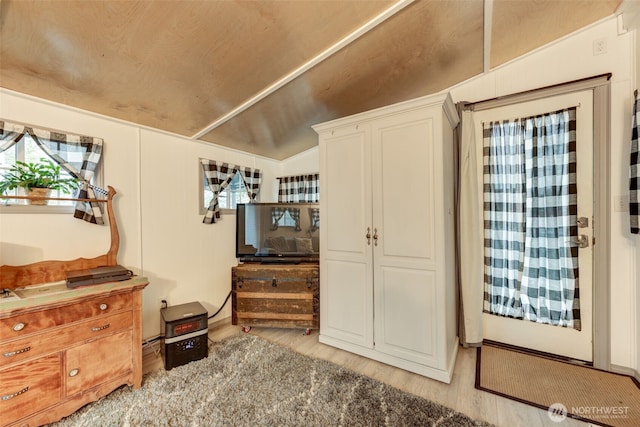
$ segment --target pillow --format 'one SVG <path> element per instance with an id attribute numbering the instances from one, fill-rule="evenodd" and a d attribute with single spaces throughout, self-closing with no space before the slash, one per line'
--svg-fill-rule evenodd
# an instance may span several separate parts
<path id="1" fill-rule="evenodd" d="M 296 242 L 294 238 L 285 238 L 286 250 L 288 252 L 295 252 L 297 251 L 297 247 Z"/>
<path id="2" fill-rule="evenodd" d="M 285 238 L 282 236 L 275 236 L 273 237 L 269 237 L 266 239 L 267 247 L 273 248 L 277 253 L 283 253 L 287 251 L 287 244 Z"/>
<path id="3" fill-rule="evenodd" d="M 295 239 L 297 252 L 306 253 L 314 253 L 313 249 L 312 242 L 311 238 L 300 238 L 296 237 Z"/>

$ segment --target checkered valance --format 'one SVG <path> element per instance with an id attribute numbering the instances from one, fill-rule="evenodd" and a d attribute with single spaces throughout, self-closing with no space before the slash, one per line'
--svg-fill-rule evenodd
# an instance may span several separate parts
<path id="1" fill-rule="evenodd" d="M 640 99 L 636 90 L 634 100 L 632 122 L 632 132 L 630 156 L 630 180 L 629 184 L 630 198 L 630 232 L 636 234 L 640 234 L 640 149 L 639 145 L 640 123 Z"/>
<path id="2" fill-rule="evenodd" d="M 484 198 L 485 274 L 484 311 L 494 314 L 537 322 L 580 329 L 578 274 L 576 152 L 576 109 L 572 108 L 558 112 L 512 121 L 484 123 Z"/>
<path id="3" fill-rule="evenodd" d="M 279 202 L 295 203 L 298 202 L 319 202 L 319 173 L 310 174 L 282 177 L 278 178 L 279 182 L 278 199 Z"/>
<path id="4" fill-rule="evenodd" d="M 51 158 L 73 177 L 80 179 L 82 185 L 76 198 L 96 198 L 95 188 L 102 195 L 108 194 L 106 190 L 93 187 L 90 182 L 100 161 L 104 139 L 94 137 L 41 129 L 6 121 L 0 119 L 0 152 L 7 150 L 23 138 L 25 134 L 29 135 L 47 154 Z M 96 224 L 105 224 L 99 203 L 77 202 L 74 217 Z"/>
<path id="5" fill-rule="evenodd" d="M 216 222 L 221 218 L 219 206 L 218 196 L 229 184 L 238 172 L 242 178 L 251 202 L 255 201 L 258 193 L 261 181 L 261 171 L 257 169 L 224 163 L 206 159 L 201 159 L 201 164 L 206 180 L 207 184 L 213 193 L 213 197 L 209 205 L 202 223 L 210 224 Z"/>

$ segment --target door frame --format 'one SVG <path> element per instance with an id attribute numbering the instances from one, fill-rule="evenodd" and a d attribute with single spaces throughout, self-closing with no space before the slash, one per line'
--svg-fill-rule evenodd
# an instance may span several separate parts
<path id="1" fill-rule="evenodd" d="M 594 252 L 593 265 L 593 367 L 607 371 L 611 371 L 610 298 L 611 241 L 608 231 L 610 227 L 611 197 L 610 172 L 610 131 L 611 127 L 610 104 L 610 86 L 611 72 L 589 78 L 582 79 L 473 103 L 466 103 L 463 107 L 478 111 L 560 95 L 588 90 L 593 91 L 593 154 L 594 158 L 593 167 L 594 187 L 593 248 Z"/>

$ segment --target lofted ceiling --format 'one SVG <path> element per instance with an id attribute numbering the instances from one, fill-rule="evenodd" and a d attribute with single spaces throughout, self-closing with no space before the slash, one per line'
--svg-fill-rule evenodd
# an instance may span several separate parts
<path id="1" fill-rule="evenodd" d="M 408 0 L 172 1 L 86 1 L 0 0 L 0 87 L 157 129 L 275 159 L 284 159 L 317 145 L 317 138 L 310 125 L 443 90 L 613 14 L 622 0 L 487 0 L 487 4 L 482 0 Z"/>

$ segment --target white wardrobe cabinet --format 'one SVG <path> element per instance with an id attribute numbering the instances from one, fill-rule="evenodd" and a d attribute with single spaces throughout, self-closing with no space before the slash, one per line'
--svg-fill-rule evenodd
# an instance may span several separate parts
<path id="1" fill-rule="evenodd" d="M 319 135 L 321 188 L 320 201 L 322 224 L 321 230 L 320 291 L 320 341 L 327 344 L 445 382 L 450 382 L 457 352 L 457 301 L 455 284 L 453 131 L 459 120 L 449 94 L 420 98 L 313 126 Z"/>

